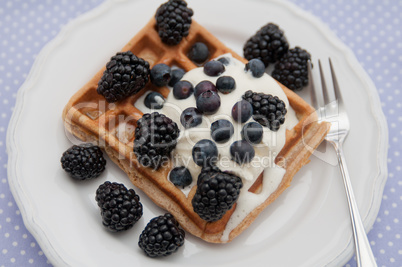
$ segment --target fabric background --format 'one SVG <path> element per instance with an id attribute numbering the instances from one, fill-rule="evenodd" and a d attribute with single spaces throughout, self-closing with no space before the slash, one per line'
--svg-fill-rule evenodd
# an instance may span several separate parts
<path id="1" fill-rule="evenodd" d="M 353 50 L 359 61 L 376 85 L 389 128 L 388 180 L 385 186 L 382 203 L 376 222 L 368 235 L 378 266 L 402 267 L 402 226 L 402 177 L 401 173 L 402 133 L 402 35 L 402 0 L 370 0 L 338 0 L 334 1 L 326 0 L 315 1 L 311 0 L 290 0 L 296 5 L 318 17 L 334 31 L 343 42 Z M 25 227 L 19 210 L 9 189 L 7 178 L 6 132 L 16 99 L 17 91 L 24 82 L 36 57 L 43 47 L 58 34 L 61 28 L 71 20 L 101 4 L 104 0 L 0 0 L 0 266 L 45 266 L 49 264 L 40 247 Z M 345 266 L 357 266 L 354 257 Z"/>

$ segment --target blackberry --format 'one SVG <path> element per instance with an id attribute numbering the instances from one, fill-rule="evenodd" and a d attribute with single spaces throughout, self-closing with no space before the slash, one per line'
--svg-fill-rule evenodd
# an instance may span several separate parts
<path id="1" fill-rule="evenodd" d="M 115 232 L 123 231 L 129 229 L 142 217 L 143 209 L 140 198 L 133 189 L 128 189 L 122 184 L 107 181 L 98 187 L 95 198 L 96 201 L 101 210 L 102 221 L 104 226 L 110 231 Z"/>
<path id="2" fill-rule="evenodd" d="M 311 55 L 305 50 L 299 47 L 289 50 L 275 65 L 272 73 L 272 77 L 287 87 L 292 90 L 300 90 L 308 84 L 308 62 L 311 58 Z"/>
<path id="3" fill-rule="evenodd" d="M 286 104 L 280 99 L 276 96 L 273 96 L 269 94 L 260 93 L 256 93 L 249 90 L 241 97 L 250 103 L 253 107 L 253 119 L 259 123 L 263 126 L 268 127 L 273 131 L 277 131 L 280 127 L 280 125 L 284 123 L 285 119 L 285 114 L 287 113 Z"/>
<path id="4" fill-rule="evenodd" d="M 62 167 L 69 175 L 75 179 L 80 180 L 86 180 L 95 178 L 99 176 L 105 169 L 106 161 L 100 148 L 97 146 L 88 143 L 77 146 L 76 144 L 64 152 L 61 158 L 61 163 Z"/>
<path id="5" fill-rule="evenodd" d="M 138 246 L 144 251 L 147 256 L 152 257 L 168 256 L 177 251 L 184 243 L 185 232 L 180 226 L 174 217 L 169 213 L 154 218 L 150 220 L 141 234 L 139 238 Z"/>
<path id="6" fill-rule="evenodd" d="M 143 59 L 136 56 L 130 51 L 125 52 L 119 52 L 114 56 L 110 60 L 106 65 L 106 69 L 98 83 L 97 91 L 99 95 L 103 95 L 108 103 L 119 101 L 127 97 L 135 94 L 145 86 L 149 79 L 149 75 L 150 71 L 148 62 Z"/>
<path id="7" fill-rule="evenodd" d="M 233 205 L 238 199 L 243 184 L 241 178 L 232 174 L 226 172 L 222 172 L 215 167 L 207 167 L 202 170 L 198 178 L 196 192 L 192 200 L 192 204 L 195 212 L 204 220 L 211 222 L 221 219 L 226 212 L 231 209 Z"/>
<path id="8" fill-rule="evenodd" d="M 264 26 L 251 37 L 249 39 L 245 44 L 243 48 L 244 56 L 247 60 L 255 59 L 259 59 L 263 62 L 266 68 L 271 63 L 273 63 L 280 59 L 289 49 L 289 45 L 283 31 L 276 25 L 272 23 L 268 23 L 268 24 Z"/>
<path id="9" fill-rule="evenodd" d="M 156 169 L 160 167 L 165 162 L 168 160 L 170 152 L 175 148 L 179 134 L 179 130 L 177 124 L 168 117 L 157 112 L 144 114 L 142 118 L 137 121 L 137 126 L 135 130 L 134 152 L 140 164 L 146 167 L 152 167 Z"/>
<path id="10" fill-rule="evenodd" d="M 188 36 L 190 27 L 191 26 L 193 13 L 192 9 L 188 8 L 186 2 L 182 0 L 170 0 L 163 4 L 157 9 L 155 17 L 157 26 L 157 30 L 160 37 L 162 41 L 168 45 L 176 45 L 180 43 L 183 37 Z"/>

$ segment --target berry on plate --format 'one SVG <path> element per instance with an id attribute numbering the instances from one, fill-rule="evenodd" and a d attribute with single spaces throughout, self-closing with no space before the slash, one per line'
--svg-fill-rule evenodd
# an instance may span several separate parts
<path id="1" fill-rule="evenodd" d="M 95 178 L 99 176 L 105 169 L 106 161 L 100 148 L 90 143 L 85 143 L 87 144 L 75 145 L 64 152 L 61 158 L 61 164 L 63 169 L 73 178 L 77 180 L 87 180 Z"/>
<path id="2" fill-rule="evenodd" d="M 96 192 L 95 199 L 101 210 L 102 221 L 104 226 L 111 232 L 117 232 L 130 229 L 142 216 L 143 212 L 143 207 L 140 201 L 140 198 L 133 189 L 128 189 L 122 184 L 107 181 L 99 186 Z"/>
<path id="3" fill-rule="evenodd" d="M 177 251 L 184 243 L 185 232 L 180 226 L 174 217 L 169 213 L 151 219 L 142 232 L 139 238 L 138 244 L 140 248 L 144 251 L 147 256 L 152 257 L 168 256 Z"/>

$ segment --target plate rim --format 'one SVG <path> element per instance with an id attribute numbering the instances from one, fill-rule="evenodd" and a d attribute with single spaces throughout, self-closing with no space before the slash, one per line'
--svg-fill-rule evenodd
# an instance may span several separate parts
<path id="1" fill-rule="evenodd" d="M 81 24 L 97 17 L 108 11 L 115 2 L 126 2 L 129 0 L 106 0 L 98 6 L 80 15 L 65 25 L 56 36 L 43 47 L 34 62 L 26 79 L 17 92 L 16 103 L 7 130 L 6 144 L 8 156 L 7 174 L 10 190 L 20 210 L 25 226 L 34 237 L 49 260 L 49 261 L 58 266 L 67 266 L 75 261 L 73 258 L 65 259 L 57 251 L 53 246 L 49 238 L 35 217 L 35 209 L 29 200 L 29 196 L 25 191 L 19 179 L 20 175 L 17 166 L 21 150 L 16 139 L 16 135 L 26 99 L 25 94 L 34 87 L 35 82 L 40 75 L 42 66 L 45 62 L 48 55 L 61 44 L 68 34 Z M 327 38 L 345 57 L 347 63 L 353 67 L 354 74 L 365 85 L 364 88 L 370 100 L 370 108 L 378 126 L 378 135 L 377 156 L 378 172 L 375 176 L 372 191 L 373 197 L 366 217 L 362 218 L 367 233 L 372 228 L 379 211 L 381 204 L 382 196 L 388 174 L 387 166 L 388 140 L 388 130 L 387 121 L 382 109 L 379 95 L 374 83 L 358 61 L 352 50 L 343 43 L 328 26 L 317 17 L 294 4 L 290 2 L 281 0 L 269 0 L 277 5 L 281 5 L 298 16 L 308 21 L 317 28 L 321 34 Z M 327 265 L 332 266 L 344 265 L 354 253 L 354 245 L 352 237 L 341 253 L 330 261 Z M 252 0 L 256 2 L 268 2 L 265 0 Z"/>

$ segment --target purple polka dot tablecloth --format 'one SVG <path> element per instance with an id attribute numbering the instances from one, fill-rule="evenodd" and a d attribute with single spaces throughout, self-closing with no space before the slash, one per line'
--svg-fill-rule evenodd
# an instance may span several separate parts
<path id="1" fill-rule="evenodd" d="M 358 60 L 373 81 L 378 91 L 389 128 L 388 177 L 384 190 L 381 206 L 376 220 L 368 236 L 378 266 L 402 267 L 402 262 L 402 210 L 402 162 L 401 158 L 402 148 L 402 68 L 402 0 L 380 1 L 369 0 L 365 1 L 327 0 L 314 1 L 310 0 L 290 0 L 296 5 L 322 20 L 355 54 Z M 0 0 L 0 266 L 44 266 L 51 265 L 34 238 L 25 227 L 21 214 L 8 185 L 7 168 L 6 133 L 13 110 L 18 90 L 25 81 L 37 56 L 45 45 L 54 38 L 67 23 L 101 4 L 103 0 L 64 0 L 58 1 L 46 0 Z M 345 266 L 357 266 L 353 256 Z"/>

